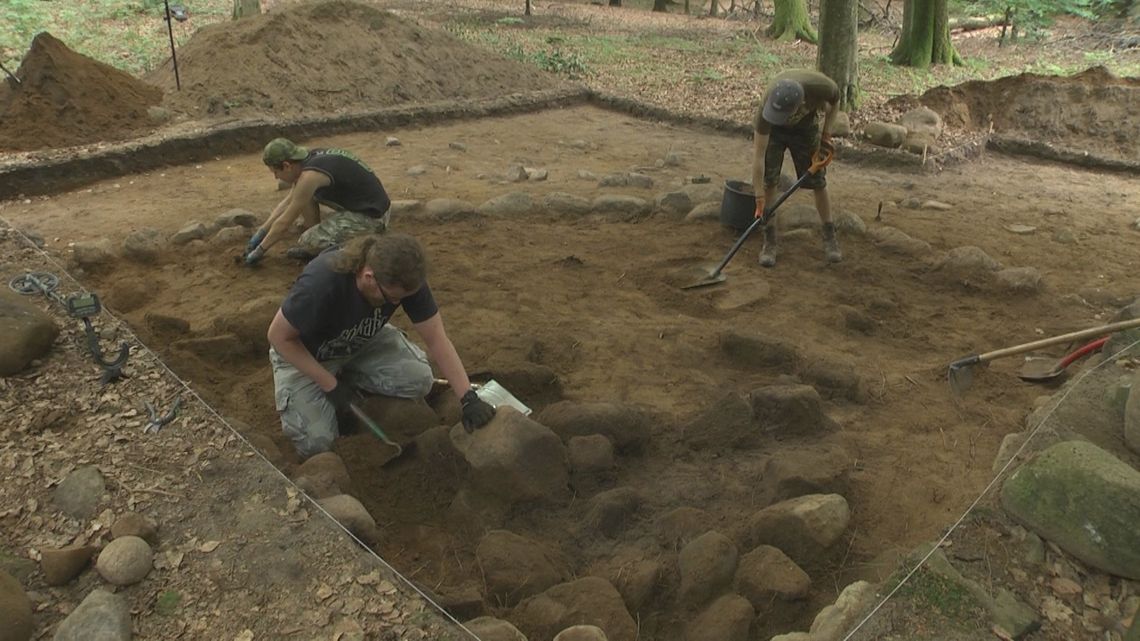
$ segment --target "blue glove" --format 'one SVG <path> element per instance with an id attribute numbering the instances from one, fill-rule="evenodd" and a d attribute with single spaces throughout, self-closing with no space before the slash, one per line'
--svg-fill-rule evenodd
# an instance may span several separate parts
<path id="1" fill-rule="evenodd" d="M 264 240 L 268 232 L 268 229 L 259 229 L 251 238 L 247 245 L 246 255 L 251 252 Z"/>
<path id="2" fill-rule="evenodd" d="M 262 246 L 258 246 L 251 251 L 250 251 L 245 255 L 244 262 L 245 266 L 254 266 L 265 256 L 266 251 Z"/>

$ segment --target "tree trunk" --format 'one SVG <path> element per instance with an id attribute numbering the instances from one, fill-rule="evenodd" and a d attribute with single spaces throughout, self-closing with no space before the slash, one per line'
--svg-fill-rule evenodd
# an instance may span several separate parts
<path id="1" fill-rule="evenodd" d="M 530 16 L 532 15 L 532 11 L 531 0 L 526 0 L 525 7 L 524 15 L 526 16 Z"/>
<path id="2" fill-rule="evenodd" d="M 654 0 L 654 3 L 652 9 L 653 12 L 667 12 L 667 0 Z"/>
<path id="3" fill-rule="evenodd" d="M 963 64 L 961 59 L 953 47 L 949 32 L 948 7 L 948 0 L 907 0 L 904 9 L 903 30 L 898 44 L 889 56 L 893 64 L 920 68 L 926 68 L 933 64 Z"/>
<path id="4" fill-rule="evenodd" d="M 621 0 L 609 0 L 608 6 L 612 6 L 610 7 L 617 6 L 621 7 Z"/>
<path id="5" fill-rule="evenodd" d="M 775 17 L 767 32 L 768 37 L 780 40 L 793 40 L 800 39 L 814 44 L 818 42 L 818 37 L 811 24 L 805 0 L 775 0 Z"/>
<path id="6" fill-rule="evenodd" d="M 711 0 L 710 5 L 709 17 L 716 17 L 718 12 L 718 0 Z"/>
<path id="7" fill-rule="evenodd" d="M 260 15 L 260 4 L 259 0 L 233 0 L 233 6 L 232 19 L 236 20 L 243 17 Z"/>
<path id="8" fill-rule="evenodd" d="M 826 0 L 820 4 L 819 30 L 820 42 L 817 52 L 817 65 L 820 71 L 835 81 L 840 90 L 840 108 L 846 111 L 854 108 L 857 104 L 859 93 L 857 56 L 858 11 L 859 0 Z"/>

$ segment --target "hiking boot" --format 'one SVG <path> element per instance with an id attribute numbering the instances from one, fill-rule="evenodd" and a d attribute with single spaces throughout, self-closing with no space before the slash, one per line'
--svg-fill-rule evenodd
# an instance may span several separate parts
<path id="1" fill-rule="evenodd" d="M 836 233 L 836 229 L 834 223 L 828 223 L 823 226 L 823 244 L 826 260 L 830 263 L 839 263 L 842 259 L 842 254 L 839 248 Z"/>
<path id="2" fill-rule="evenodd" d="M 770 224 L 764 226 L 763 230 L 764 236 L 764 243 L 759 258 L 759 262 L 760 266 L 768 268 L 775 266 L 778 248 L 776 227 Z"/>
<path id="3" fill-rule="evenodd" d="M 317 254 L 302 246 L 294 246 L 285 251 L 285 255 L 289 258 L 304 262 L 308 262 L 317 256 Z"/>

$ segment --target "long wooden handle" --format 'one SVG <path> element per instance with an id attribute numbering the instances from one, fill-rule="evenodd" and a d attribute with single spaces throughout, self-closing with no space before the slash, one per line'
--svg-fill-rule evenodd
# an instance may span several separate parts
<path id="1" fill-rule="evenodd" d="M 1024 353 L 1041 348 L 1070 342 L 1076 340 L 1097 337 L 1140 326 L 1140 318 L 1137 318 L 1074 332 L 985 353 L 978 356 L 977 362 L 986 362 L 1000 358 Z"/>

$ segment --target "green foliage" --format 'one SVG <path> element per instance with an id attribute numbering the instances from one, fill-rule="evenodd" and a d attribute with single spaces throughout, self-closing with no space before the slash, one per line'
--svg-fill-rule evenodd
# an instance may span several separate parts
<path id="1" fill-rule="evenodd" d="M 1060 15 L 1072 15 L 1094 20 L 1119 10 L 1119 0 L 973 0 L 962 5 L 962 11 L 972 14 L 1007 14 L 1011 16 L 1012 27 L 1007 35 L 1014 40 L 1023 35 L 1038 40 L 1046 35 L 1045 30 Z"/>
<path id="2" fill-rule="evenodd" d="M 553 48 L 549 50 L 539 51 L 534 54 L 533 59 L 539 68 L 549 72 L 566 75 L 571 78 L 580 78 L 588 75 L 589 71 L 587 66 L 582 57 L 576 53 L 564 53 L 558 48 Z"/>
<path id="3" fill-rule="evenodd" d="M 155 604 L 155 612 L 164 616 L 169 616 L 175 613 L 182 600 L 182 596 L 177 591 L 171 590 L 167 590 L 158 595 Z"/>
<path id="4" fill-rule="evenodd" d="M 705 68 L 693 73 L 691 77 L 692 81 L 701 84 L 708 82 L 719 82 L 725 80 L 724 74 L 715 69 Z"/>

